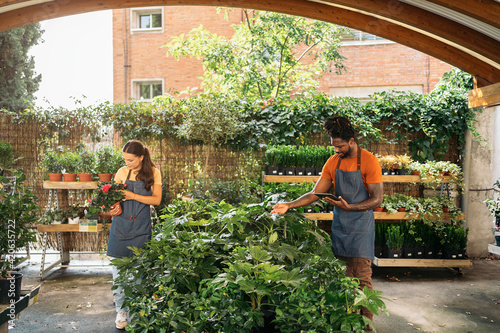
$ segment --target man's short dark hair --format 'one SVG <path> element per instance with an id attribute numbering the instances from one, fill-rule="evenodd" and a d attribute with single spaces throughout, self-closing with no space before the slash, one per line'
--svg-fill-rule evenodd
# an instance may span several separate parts
<path id="1" fill-rule="evenodd" d="M 326 130 L 331 138 L 340 138 L 345 141 L 349 141 L 352 137 L 356 141 L 355 132 L 351 123 L 347 118 L 340 116 L 335 116 L 326 119 L 324 125 L 325 130 Z"/>

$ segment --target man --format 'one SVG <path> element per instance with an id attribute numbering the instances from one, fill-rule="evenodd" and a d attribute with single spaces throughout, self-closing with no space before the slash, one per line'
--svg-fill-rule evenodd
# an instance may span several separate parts
<path id="1" fill-rule="evenodd" d="M 333 184 L 335 194 L 339 200 L 326 197 L 323 199 L 334 206 L 334 210 L 332 226 L 332 248 L 335 255 L 338 259 L 346 262 L 346 276 L 359 278 L 361 290 L 366 285 L 371 291 L 372 287 L 371 278 L 372 273 L 371 264 L 374 257 L 374 219 L 373 208 L 379 207 L 383 198 L 383 186 L 381 168 L 376 157 L 367 151 L 360 148 L 356 142 L 355 132 L 348 118 L 336 116 L 332 118 L 327 118 L 324 125 L 329 135 L 336 154 L 330 157 L 323 168 L 322 174 L 312 191 L 291 202 L 280 203 L 274 206 L 271 214 L 278 213 L 285 214 L 289 209 L 308 205 L 320 199 L 314 193 L 327 193 Z M 365 308 L 361 313 L 369 319 L 373 321 L 373 314 Z"/>

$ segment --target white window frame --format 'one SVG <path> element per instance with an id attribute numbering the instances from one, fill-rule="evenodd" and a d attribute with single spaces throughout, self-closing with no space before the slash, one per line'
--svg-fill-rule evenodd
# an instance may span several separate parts
<path id="1" fill-rule="evenodd" d="M 341 38 L 341 45 L 344 46 L 367 45 L 393 44 L 396 43 L 392 41 L 360 30 L 349 28 L 350 32 L 354 34 L 354 40 L 348 39 L 350 40 L 345 40 L 345 38 Z M 343 32 L 341 36 L 345 36 L 348 34 Z"/>
<path id="2" fill-rule="evenodd" d="M 161 82 L 162 90 L 162 96 L 164 93 L 164 79 L 162 78 L 153 78 L 151 79 L 136 79 L 132 80 L 131 87 L 131 95 L 132 99 L 140 101 L 148 102 L 152 102 L 152 98 L 150 99 L 141 99 L 140 94 L 140 89 L 141 85 L 148 84 L 152 85 L 153 84 L 160 84 Z"/>
<path id="3" fill-rule="evenodd" d="M 132 8 L 130 12 L 130 29 L 132 34 L 137 33 L 141 33 L 158 32 L 162 33 L 164 30 L 164 7 L 144 7 L 142 8 Z M 161 14 L 161 27 L 151 28 L 140 28 L 140 15 L 151 15 L 153 14 Z"/>

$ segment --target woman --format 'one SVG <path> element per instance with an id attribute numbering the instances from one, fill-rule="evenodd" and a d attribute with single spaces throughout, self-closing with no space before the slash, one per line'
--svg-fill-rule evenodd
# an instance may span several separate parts
<path id="1" fill-rule="evenodd" d="M 127 190 L 123 191 L 126 198 L 121 202 L 122 214 L 114 216 L 111 225 L 108 246 L 107 255 L 113 258 L 131 257 L 133 254 L 129 246 L 140 248 L 151 239 L 152 230 L 151 225 L 150 205 L 160 205 L 162 193 L 161 174 L 151 161 L 149 150 L 139 140 L 129 140 L 123 148 L 122 153 L 126 165 L 118 170 L 115 176 L 115 182 L 127 184 Z M 122 288 L 117 288 L 113 292 L 117 314 L 115 322 L 117 329 L 124 329 L 128 323 L 127 309 L 123 308 L 124 294 Z M 118 274 L 117 268 L 112 265 L 114 281 Z M 118 207 L 109 212 L 114 215 L 118 212 Z"/>

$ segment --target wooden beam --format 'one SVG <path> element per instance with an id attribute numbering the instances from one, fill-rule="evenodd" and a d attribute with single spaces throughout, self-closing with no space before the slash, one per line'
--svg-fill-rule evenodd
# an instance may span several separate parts
<path id="1" fill-rule="evenodd" d="M 475 89 L 469 92 L 469 108 L 485 107 L 492 106 L 500 104 L 500 83 L 496 83 L 485 87 Z"/>
<path id="2" fill-rule="evenodd" d="M 500 43 L 474 30 L 442 17 L 403 3 L 390 0 L 359 0 L 354 2 L 345 0 L 329 1 L 334 4 L 342 5 L 342 8 L 305 0 L 175 0 L 131 0 L 127 1 L 109 0 L 84 0 L 78 1 L 57 0 L 6 12 L 0 14 L 0 31 L 6 30 L 49 19 L 93 11 L 133 7 L 187 5 L 222 6 L 240 8 L 251 8 L 279 12 L 321 20 L 361 30 L 389 39 L 427 54 L 444 61 L 465 71 L 474 76 L 479 76 L 492 83 L 500 82 L 500 69 L 490 63 L 500 63 Z M 444 41 L 449 40 L 474 51 L 478 54 L 471 54 Z M 429 36 L 425 30 L 441 37 Z M 415 31 L 412 27 L 418 27 L 422 32 Z M 0 4 L 6 4 L 5 0 L 0 0 Z"/>
<path id="3" fill-rule="evenodd" d="M 459 0 L 461 1 L 453 0 L 426 0 L 428 1 L 442 6 L 458 12 L 471 17 L 488 24 L 500 29 L 500 5 L 497 1 L 491 0 Z"/>

